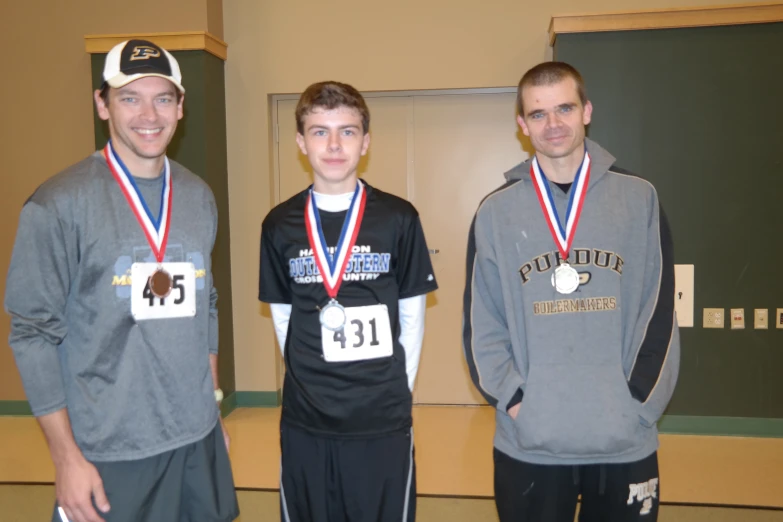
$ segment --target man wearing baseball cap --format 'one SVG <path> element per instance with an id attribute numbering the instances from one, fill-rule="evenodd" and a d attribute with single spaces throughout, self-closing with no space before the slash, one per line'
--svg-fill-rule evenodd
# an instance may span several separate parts
<path id="1" fill-rule="evenodd" d="M 222 397 L 217 378 L 218 321 L 210 258 L 217 231 L 217 207 L 209 186 L 165 153 L 183 113 L 184 89 L 176 58 L 150 41 L 132 40 L 117 44 L 106 57 L 102 88 L 93 93 L 99 117 L 108 123 L 111 138 L 104 148 L 47 180 L 29 198 L 22 208 L 6 285 L 5 306 L 11 317 L 10 342 L 31 408 L 46 437 L 55 467 L 57 504 L 53 522 L 228 522 L 239 516 L 228 452 L 228 437 L 220 420 L 218 404 Z"/>

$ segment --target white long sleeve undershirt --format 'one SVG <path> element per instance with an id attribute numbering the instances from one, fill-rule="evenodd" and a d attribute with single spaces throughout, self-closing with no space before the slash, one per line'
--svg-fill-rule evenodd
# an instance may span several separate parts
<path id="1" fill-rule="evenodd" d="M 403 347 L 406 355 L 406 371 L 410 390 L 413 390 L 418 369 L 423 341 L 426 305 L 426 295 L 421 295 L 404 299 L 400 299 L 398 303 L 400 330 L 399 340 Z M 290 304 L 272 303 L 270 305 L 275 332 L 280 349 L 283 356 L 292 307 Z M 354 192 L 335 195 L 322 194 L 315 192 L 316 206 L 321 210 L 335 212 L 348 210 Z"/>

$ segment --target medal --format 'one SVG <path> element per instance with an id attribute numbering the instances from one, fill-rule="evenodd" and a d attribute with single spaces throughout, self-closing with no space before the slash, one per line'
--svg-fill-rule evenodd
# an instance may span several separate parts
<path id="1" fill-rule="evenodd" d="M 311 187 L 309 195 L 305 205 L 305 221 L 309 243 L 325 288 L 330 300 L 321 310 L 319 318 L 323 327 L 332 331 L 338 331 L 344 328 L 346 316 L 344 307 L 337 302 L 336 298 L 346 269 L 351 257 L 352 250 L 356 242 L 363 217 L 366 201 L 366 191 L 362 182 L 357 180 L 357 186 L 345 218 L 339 239 L 333 254 L 329 253 L 321 225 L 320 215 L 315 202 L 315 196 Z"/>
<path id="2" fill-rule="evenodd" d="M 338 303 L 335 299 L 331 299 L 329 303 L 322 309 L 321 308 L 319 319 L 324 328 L 333 331 L 339 331 L 343 329 L 346 321 L 346 313 L 344 307 Z"/>
<path id="3" fill-rule="evenodd" d="M 567 263 L 563 263 L 555 269 L 552 275 L 552 284 L 559 293 L 565 294 L 569 294 L 575 291 L 579 285 L 579 275 L 577 271 Z"/>
<path id="4" fill-rule="evenodd" d="M 563 294 L 570 294 L 578 289 L 580 282 L 579 273 L 568 262 L 568 256 L 579 221 L 589 182 L 591 159 L 586 149 L 584 158 L 573 182 L 568 204 L 565 227 L 561 224 L 550 188 L 535 156 L 531 164 L 531 177 L 548 227 L 561 255 L 562 263 L 556 267 L 551 278 L 551 282 L 556 291 Z"/>
<path id="5" fill-rule="evenodd" d="M 148 279 L 148 283 L 151 293 L 157 297 L 162 299 L 168 296 L 173 287 L 171 275 L 160 266 Z"/>
<path id="6" fill-rule="evenodd" d="M 114 152 L 110 140 L 104 148 L 104 156 L 111 172 L 121 189 L 131 209 L 144 232 L 151 249 L 158 263 L 163 263 L 167 244 L 171 218 L 173 192 L 169 160 L 164 158 L 163 190 L 161 195 L 159 220 L 154 220 L 148 207 L 126 167 Z M 158 270 L 151 275 L 148 281 L 151 293 L 160 298 L 166 297 L 172 290 L 172 280 L 171 275 L 159 266 Z"/>

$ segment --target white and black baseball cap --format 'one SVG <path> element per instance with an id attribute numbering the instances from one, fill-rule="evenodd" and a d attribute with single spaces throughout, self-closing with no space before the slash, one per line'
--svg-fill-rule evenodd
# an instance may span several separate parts
<path id="1" fill-rule="evenodd" d="M 177 61 L 168 51 L 149 41 L 143 40 L 128 40 L 116 45 L 106 56 L 103 74 L 104 82 L 113 88 L 118 88 L 138 79 L 151 76 L 164 78 L 172 82 L 180 92 L 184 93 L 185 89 L 182 85 L 182 75 Z"/>

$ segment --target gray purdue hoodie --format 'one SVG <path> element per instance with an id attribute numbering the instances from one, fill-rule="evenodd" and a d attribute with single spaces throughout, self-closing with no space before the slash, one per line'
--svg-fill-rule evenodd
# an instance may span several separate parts
<path id="1" fill-rule="evenodd" d="M 679 368 L 679 337 L 674 310 L 674 262 L 671 235 L 653 185 L 613 166 L 615 158 L 595 143 L 587 140 L 592 166 L 585 200 L 569 259 L 580 275 L 580 286 L 573 294 L 558 294 L 551 284 L 552 273 L 562 260 L 545 221 L 530 175 L 530 159 L 506 173 L 507 183 L 485 198 L 479 207 L 470 232 L 464 300 L 463 335 L 464 350 L 473 381 L 489 403 L 497 408 L 494 447 L 515 459 L 538 464 L 586 464 L 631 462 L 643 459 L 658 449 L 656 423 L 671 398 Z M 550 186 L 561 221 L 565 218 L 568 195 L 555 186 Z M 521 406 L 515 420 L 506 412 L 509 405 L 521 399 Z"/>

